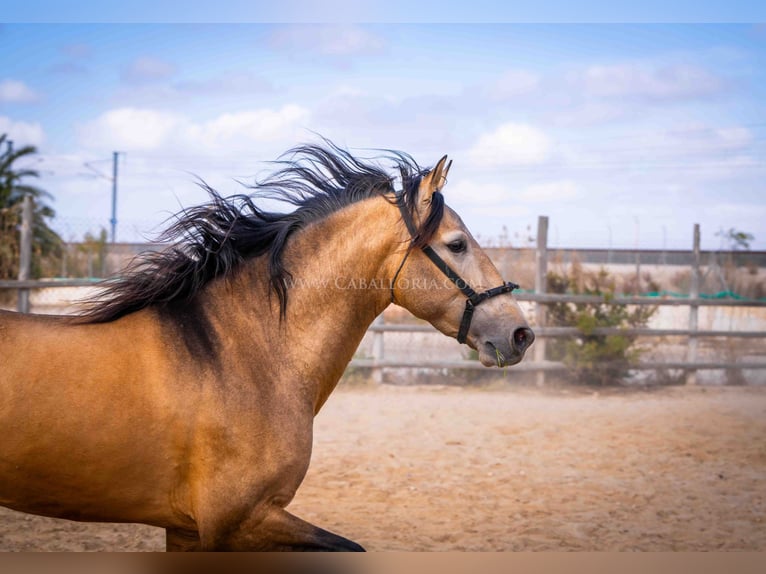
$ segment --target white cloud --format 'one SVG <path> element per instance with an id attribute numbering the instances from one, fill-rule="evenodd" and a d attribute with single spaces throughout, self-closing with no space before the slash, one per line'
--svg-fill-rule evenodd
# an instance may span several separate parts
<path id="1" fill-rule="evenodd" d="M 588 99 L 568 106 L 553 107 L 548 115 L 549 120 L 559 126 L 570 128 L 589 128 L 606 124 L 637 114 L 635 105 L 626 105 L 626 101 L 597 99 Z"/>
<path id="2" fill-rule="evenodd" d="M 752 132 L 748 129 L 744 127 L 730 127 L 724 128 L 716 129 L 714 133 L 718 142 L 722 147 L 738 149 L 749 145 L 753 139 Z"/>
<path id="3" fill-rule="evenodd" d="M 239 107 L 251 97 L 275 92 L 275 87 L 266 77 L 245 71 L 226 70 L 219 73 L 215 73 L 203 78 L 166 81 L 125 83 L 116 90 L 113 101 L 120 105 L 138 108 L 181 110 L 190 103 L 195 104 L 201 102 L 204 97 L 211 109 L 221 109 L 222 102 L 229 102 L 224 109 L 230 109 L 234 106 Z"/>
<path id="4" fill-rule="evenodd" d="M 488 94 L 491 100 L 500 101 L 509 99 L 535 91 L 538 87 L 540 83 L 540 76 L 525 70 L 507 70 L 491 85 Z"/>
<path id="5" fill-rule="evenodd" d="M 489 206 L 494 205 L 498 206 L 513 199 L 513 193 L 511 187 L 505 185 L 493 183 L 482 183 L 468 179 L 461 179 L 454 182 L 449 182 L 444 191 L 446 199 L 450 202 L 458 203 L 463 205 L 480 206 Z"/>
<path id="6" fill-rule="evenodd" d="M 695 182 L 715 174 L 721 175 L 733 174 L 739 169 L 756 166 L 758 162 L 754 159 L 758 151 L 754 145 L 754 135 L 747 127 L 734 125 L 722 127 L 712 127 L 698 122 L 661 131 L 638 132 L 625 143 L 616 142 L 600 150 L 597 154 L 609 151 L 609 162 L 640 167 L 646 165 L 654 169 L 673 168 L 686 171 L 686 179 Z"/>
<path id="7" fill-rule="evenodd" d="M 225 71 L 205 79 L 181 81 L 173 85 L 173 89 L 181 96 L 191 93 L 209 96 L 274 92 L 274 87 L 265 77 L 244 71 Z"/>
<path id="8" fill-rule="evenodd" d="M 40 99 L 39 95 L 22 81 L 7 79 L 0 82 L 0 102 L 9 103 L 28 103 L 37 101 Z"/>
<path id="9" fill-rule="evenodd" d="M 364 27 L 353 25 L 310 25 L 292 25 L 277 29 L 271 36 L 272 47 L 294 51 L 301 51 L 335 57 L 361 56 L 381 53 L 385 45 L 384 39 Z"/>
<path id="10" fill-rule="evenodd" d="M 8 117 L 4 116 L 0 116 L 0 134 L 4 133 L 8 135 L 8 139 L 13 140 L 16 146 L 29 145 L 40 146 L 45 140 L 45 134 L 42 126 L 38 123 L 31 123 L 20 121 L 15 121 Z"/>
<path id="11" fill-rule="evenodd" d="M 200 134 L 206 141 L 234 143 L 240 141 L 245 142 L 249 140 L 266 140 L 279 137 L 283 134 L 283 130 L 298 126 L 308 118 L 308 112 L 305 108 L 295 105 L 287 105 L 278 110 L 264 109 L 234 113 L 227 113 L 201 125 Z"/>
<path id="12" fill-rule="evenodd" d="M 132 62 L 123 70 L 122 75 L 123 79 L 131 83 L 145 83 L 158 81 L 166 79 L 172 76 L 175 72 L 175 67 L 171 64 L 163 60 L 153 57 L 144 56 L 138 58 Z"/>
<path id="13" fill-rule="evenodd" d="M 445 189 L 446 198 L 462 205 L 488 207 L 492 206 L 501 208 L 522 203 L 528 204 L 567 201 L 578 197 L 580 190 L 578 184 L 570 180 L 559 180 L 537 183 L 524 186 L 491 182 L 483 183 L 468 179 L 462 179 L 448 185 Z"/>
<path id="14" fill-rule="evenodd" d="M 609 66 L 598 65 L 592 66 L 573 76 L 574 81 L 585 89 L 591 95 L 610 98 L 634 98 L 659 101 L 668 100 L 684 100 L 700 98 L 720 92 L 724 87 L 724 81 L 702 67 L 686 64 L 655 66 L 638 63 L 624 63 Z"/>
<path id="15" fill-rule="evenodd" d="M 148 109 L 126 108 L 119 108 L 104 113 L 94 120 L 85 124 L 79 128 L 79 140 L 84 147 L 94 149 L 113 149 L 147 151 L 157 150 L 166 145 L 170 145 L 174 136 L 188 130 L 193 124 L 187 119 L 179 114 Z"/>
<path id="16" fill-rule="evenodd" d="M 449 180 L 444 192 L 446 202 L 458 212 L 476 238 L 485 243 L 495 235 L 495 231 L 488 231 L 497 227 L 497 223 L 508 224 L 514 218 L 528 217 L 531 209 L 517 200 L 516 193 L 518 186 L 493 182 L 484 182 L 469 178 Z"/>
<path id="17" fill-rule="evenodd" d="M 477 165 L 481 167 L 499 167 L 513 165 L 533 165 L 543 163 L 549 158 L 552 146 L 548 137 L 540 130 L 532 126 L 524 124 L 507 123 L 500 126 L 493 131 L 481 135 L 474 146 L 469 151 L 469 157 Z"/>
<path id="18" fill-rule="evenodd" d="M 97 118 L 79 127 L 78 134 L 82 146 L 93 150 L 114 149 L 125 151 L 160 152 L 174 154 L 180 152 L 225 154 L 235 149 L 248 150 L 258 143 L 278 141 L 296 141 L 310 115 L 306 109 L 296 105 L 286 105 L 278 109 L 258 109 L 223 114 L 210 120 L 199 122 L 177 113 L 150 109 L 132 108 L 121 108 L 108 111 Z"/>
<path id="19" fill-rule="evenodd" d="M 530 185 L 514 196 L 518 201 L 532 203 L 556 202 L 570 200 L 579 196 L 579 187 L 575 182 L 568 180 L 560 180 Z"/>
<path id="20" fill-rule="evenodd" d="M 477 206 L 472 208 L 462 215 L 464 221 L 470 216 L 479 216 L 485 221 L 493 219 L 496 224 L 500 220 L 506 220 L 510 218 L 528 217 L 534 213 L 526 206 L 510 203 L 504 205 L 494 206 Z M 483 229 L 482 225 L 469 225 L 469 229 L 474 233 L 482 237 L 487 237 L 486 232 L 482 233 Z"/>
<path id="21" fill-rule="evenodd" d="M 92 47 L 88 44 L 84 43 L 72 43 L 62 47 L 61 51 L 67 58 L 78 59 L 86 58 L 92 55 L 93 51 Z"/>

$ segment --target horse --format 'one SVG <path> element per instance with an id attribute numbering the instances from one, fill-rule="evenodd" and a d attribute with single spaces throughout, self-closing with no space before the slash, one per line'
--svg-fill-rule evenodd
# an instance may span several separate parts
<path id="1" fill-rule="evenodd" d="M 121 274 L 106 280 L 101 291 L 75 317 L 0 313 L 0 505 L 23 512 L 78 521 L 135 522 L 165 528 L 167 550 L 362 551 L 361 545 L 304 521 L 286 510 L 309 468 L 314 418 L 337 384 L 371 322 L 391 304 L 398 305 L 476 350 L 483 365 L 505 367 L 519 362 L 535 337 L 511 293 L 516 284 L 506 283 L 455 212 L 445 204 L 442 192 L 451 164 L 444 155 L 432 169 L 421 168 L 409 154 L 388 149 L 371 158 L 361 158 L 323 138 L 321 143 L 302 143 L 277 159 L 271 172 L 243 193 L 225 198 L 201 181 L 210 197 L 205 203 L 178 212 L 161 237 L 170 247 L 138 256 Z M 266 197 L 284 208 L 260 207 Z"/>

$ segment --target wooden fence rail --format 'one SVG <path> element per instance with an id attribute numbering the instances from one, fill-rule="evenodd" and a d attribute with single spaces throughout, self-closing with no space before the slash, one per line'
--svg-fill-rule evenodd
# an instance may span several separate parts
<path id="1" fill-rule="evenodd" d="M 681 369 L 687 373 L 687 383 L 693 384 L 696 380 L 696 371 L 706 369 L 766 369 L 766 352 L 762 362 L 757 360 L 700 362 L 697 358 L 699 340 L 703 338 L 727 338 L 750 339 L 766 338 L 766 331 L 698 330 L 698 312 L 700 307 L 766 307 L 766 301 L 760 300 L 701 298 L 699 290 L 700 266 L 700 232 L 698 224 L 694 226 L 691 265 L 691 285 L 689 297 L 651 297 L 625 296 L 611 297 L 546 293 L 548 254 L 547 242 L 548 218 L 542 215 L 538 221 L 536 256 L 535 292 L 520 292 L 516 294 L 516 300 L 534 303 L 534 330 L 538 338 L 531 357 L 512 368 L 516 371 L 536 371 L 538 384 L 544 383 L 546 372 L 566 370 L 565 364 L 545 360 L 545 342 L 547 338 L 576 336 L 580 331 L 573 327 L 555 327 L 546 325 L 546 306 L 557 303 L 581 303 L 617 305 L 684 306 L 689 308 L 688 328 L 670 329 L 632 328 L 595 328 L 592 333 L 600 335 L 621 334 L 640 337 L 685 337 L 688 341 L 685 361 L 648 361 L 632 366 L 633 369 Z M 385 324 L 381 315 L 369 328 L 372 338 L 372 357 L 352 360 L 350 367 L 371 368 L 374 381 L 382 381 L 383 368 L 446 369 L 486 369 L 478 361 L 464 360 L 399 360 L 385 357 L 384 333 L 408 332 L 413 333 L 435 332 L 434 328 L 425 324 Z M 28 245 L 21 250 L 23 255 L 18 280 L 0 280 L 0 290 L 11 289 L 18 292 L 18 309 L 23 312 L 29 312 L 29 293 L 34 289 L 65 287 L 85 287 L 97 285 L 98 281 L 83 279 L 32 280 L 28 278 L 31 250 Z M 22 245 L 31 243 L 30 223 L 31 217 L 31 201 L 25 200 L 24 217 L 27 225 L 22 224 Z"/>
<path id="2" fill-rule="evenodd" d="M 527 301 L 545 304 L 564 303 L 580 303 L 626 305 L 671 306 L 691 306 L 698 307 L 703 306 L 726 307 L 766 307 L 766 300 L 707 298 L 665 297 L 643 297 L 621 296 L 614 297 L 583 295 L 526 293 L 522 292 L 513 294 L 518 301 Z"/>
<path id="3" fill-rule="evenodd" d="M 385 358 L 384 333 L 438 333 L 430 324 L 396 324 L 384 323 L 381 315 L 368 329 L 373 337 L 372 358 L 354 359 L 351 363 L 351 367 L 372 368 L 375 379 L 381 380 L 381 369 L 392 368 L 458 369 L 486 369 L 478 361 L 440 360 L 404 360 Z M 751 301 L 747 300 L 629 297 L 617 297 L 609 299 L 597 296 L 521 293 L 516 298 L 521 301 L 534 302 L 540 305 L 566 302 L 571 303 L 601 303 L 617 305 L 661 305 L 759 307 L 766 307 L 766 301 Z M 598 335 L 621 335 L 658 338 L 667 337 L 683 337 L 691 339 L 718 338 L 766 339 L 766 331 L 678 329 L 598 327 L 589 332 Z M 643 362 L 631 367 L 637 370 L 648 369 L 680 369 L 689 370 L 718 369 L 766 369 L 766 352 L 764 361 L 722 362 L 687 361 Z M 90 287 L 98 285 L 97 281 L 82 279 L 66 279 L 62 280 L 0 280 L 0 289 L 19 289 L 30 290 L 63 287 Z M 513 371 L 532 371 L 541 372 L 565 370 L 566 366 L 560 363 L 539 359 L 532 360 L 528 359 L 513 367 Z M 576 336 L 582 332 L 575 327 L 536 326 L 534 330 L 538 340 Z"/>
<path id="4" fill-rule="evenodd" d="M 477 361 L 467 360 L 462 361 L 448 360 L 402 360 L 386 358 L 384 353 L 385 345 L 383 338 L 383 333 L 438 333 L 430 324 L 385 324 L 380 316 L 368 329 L 373 335 L 372 357 L 352 360 L 351 367 L 372 368 L 374 378 L 378 379 L 382 377 L 382 369 L 395 368 L 482 370 L 486 368 Z M 766 331 L 705 330 L 599 327 L 589 332 L 598 335 L 622 335 L 644 337 L 730 338 L 766 339 Z M 766 369 L 766 353 L 763 361 L 648 361 L 640 362 L 630 367 L 635 370 L 653 370 L 662 369 L 687 370 L 740 369 Z M 532 371 L 536 372 L 561 371 L 570 368 L 562 363 L 538 359 L 531 360 L 527 358 L 521 363 L 512 367 L 514 371 L 527 372 Z M 575 336 L 581 333 L 579 329 L 572 327 L 537 327 L 533 330 L 538 338 L 555 338 Z M 567 301 L 571 296 L 545 296 L 548 302 Z M 765 302 L 750 302 L 754 306 L 766 306 Z M 654 304 L 643 300 L 643 304 Z"/>
<path id="5" fill-rule="evenodd" d="M 687 384 L 695 384 L 697 370 L 724 369 L 766 369 L 766 352 L 763 361 L 698 361 L 698 341 L 703 338 L 726 338 L 759 339 L 766 338 L 766 331 L 702 330 L 698 329 L 698 311 L 700 307 L 766 307 L 766 301 L 708 298 L 700 297 L 699 287 L 700 269 L 700 226 L 695 224 L 693 233 L 690 297 L 652 297 L 622 296 L 614 297 L 547 293 L 548 233 L 548 218 L 542 215 L 538 220 L 536 260 L 535 293 L 520 292 L 515 295 L 517 300 L 535 303 L 535 331 L 537 338 L 532 357 L 512 367 L 516 371 L 532 371 L 537 373 L 537 384 L 544 385 L 546 372 L 567 370 L 566 364 L 545 360 L 547 338 L 576 336 L 580 331 L 574 327 L 552 327 L 546 325 L 546 305 L 558 303 L 576 303 L 651 306 L 686 306 L 690 309 L 688 328 L 682 329 L 620 328 L 598 327 L 590 332 L 600 335 L 624 335 L 642 337 L 684 337 L 688 339 L 686 359 L 682 361 L 643 361 L 630 368 L 637 370 L 672 369 L 685 371 Z M 381 315 L 369 329 L 373 335 L 372 359 L 353 359 L 351 366 L 372 369 L 374 380 L 382 380 L 383 369 L 390 368 L 449 369 L 486 369 L 477 361 L 412 361 L 387 359 L 384 354 L 385 345 L 383 338 L 385 332 L 435 332 L 430 325 L 401 325 L 385 324 Z"/>
<path id="6" fill-rule="evenodd" d="M 41 280 L 0 280 L 0 289 L 13 290 L 26 289 L 26 290 L 50 288 L 63 287 L 90 287 L 99 285 L 99 280 L 89 279 L 45 279 Z"/>
<path id="7" fill-rule="evenodd" d="M 488 368 L 477 361 L 437 361 L 385 359 L 381 360 L 371 359 L 353 359 L 349 365 L 351 367 L 376 369 L 401 368 L 443 370 L 470 370 L 487 371 Z M 685 371 L 690 369 L 699 370 L 760 369 L 766 368 L 766 362 L 746 361 L 734 363 L 730 362 L 699 362 L 691 363 L 684 361 L 663 361 L 661 362 L 643 362 L 630 367 L 631 370 L 681 370 Z M 563 363 L 552 361 L 526 361 L 508 368 L 515 372 L 537 372 L 564 371 L 571 368 Z"/>
<path id="8" fill-rule="evenodd" d="M 732 337 L 737 338 L 766 338 L 766 331 L 701 330 L 694 331 L 689 329 L 622 328 L 616 327 L 598 327 L 588 332 L 597 335 L 623 335 L 643 337 L 687 337 L 694 336 L 702 338 Z M 380 332 L 387 332 L 436 333 L 435 329 L 431 326 L 426 324 L 387 324 L 375 323 L 369 327 L 368 331 L 375 333 Z M 575 327 L 540 327 L 534 329 L 536 336 L 549 338 L 574 336 L 582 332 Z"/>

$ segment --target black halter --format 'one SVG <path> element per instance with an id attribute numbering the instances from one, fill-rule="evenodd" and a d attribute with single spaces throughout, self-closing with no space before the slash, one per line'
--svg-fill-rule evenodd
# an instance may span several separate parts
<path id="1" fill-rule="evenodd" d="M 475 307 L 487 300 L 498 295 L 509 293 L 518 288 L 517 284 L 510 282 L 505 282 L 501 285 L 478 293 L 447 264 L 433 249 L 430 245 L 425 245 L 421 250 L 467 298 L 466 304 L 457 337 L 459 343 L 465 343 L 472 319 Z M 400 194 L 397 198 L 397 204 L 410 234 L 412 241 L 391 283 L 391 302 L 394 303 L 394 289 L 398 276 L 411 252 L 417 232 L 414 228 L 412 221 L 405 209 L 403 196 Z"/>

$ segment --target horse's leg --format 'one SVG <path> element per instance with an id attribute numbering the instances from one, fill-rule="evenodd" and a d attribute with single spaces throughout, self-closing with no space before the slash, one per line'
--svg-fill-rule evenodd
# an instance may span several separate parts
<path id="1" fill-rule="evenodd" d="M 166 528 L 166 551 L 176 551 L 180 552 L 197 551 L 201 549 L 200 537 L 198 532 L 194 531 L 179 529 L 174 529 Z"/>
<path id="2" fill-rule="evenodd" d="M 352 541 L 315 526 L 291 514 L 281 507 L 273 506 L 264 516 L 261 512 L 257 524 L 247 519 L 237 527 L 229 530 L 226 535 L 215 540 L 211 549 L 220 550 L 255 551 L 364 551 L 363 547 Z"/>

